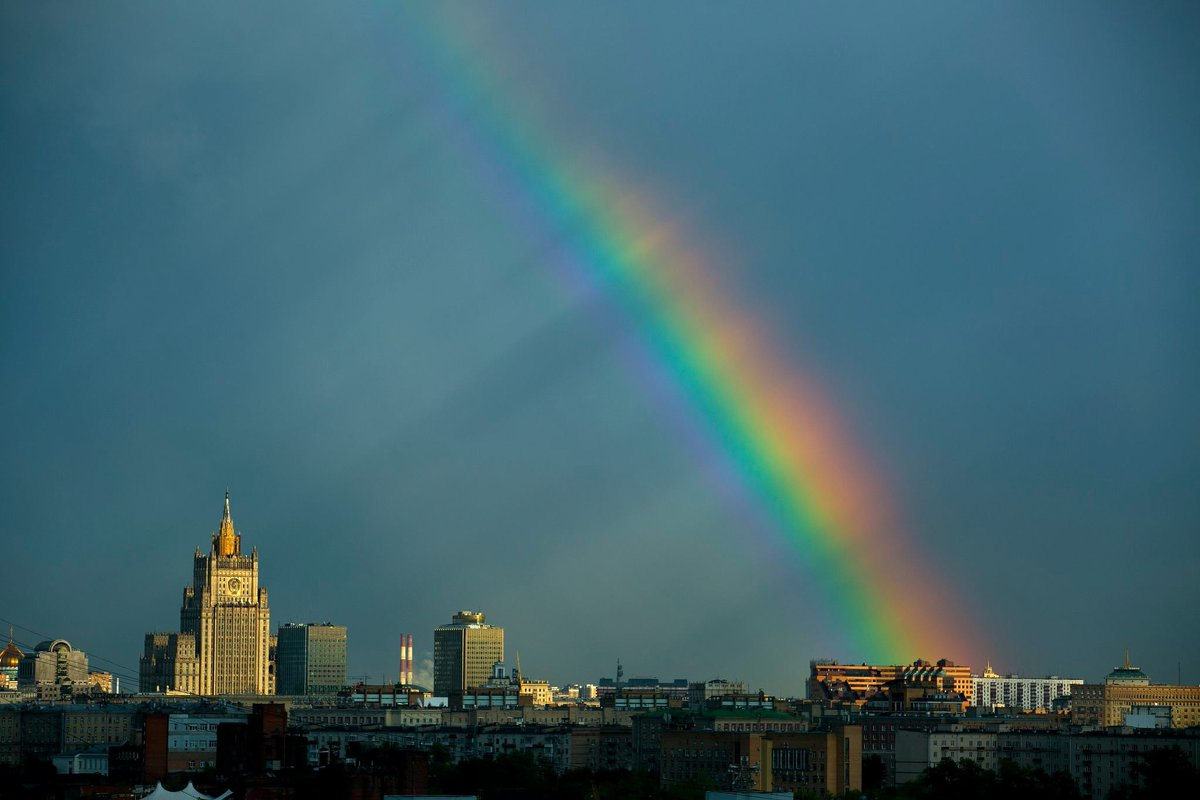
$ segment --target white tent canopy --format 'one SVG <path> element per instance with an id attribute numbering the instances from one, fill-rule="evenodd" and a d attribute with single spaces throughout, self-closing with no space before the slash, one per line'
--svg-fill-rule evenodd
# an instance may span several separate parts
<path id="1" fill-rule="evenodd" d="M 229 789 L 217 796 L 211 796 L 203 793 L 196 789 L 190 780 L 185 788 L 177 792 L 165 789 L 159 781 L 153 792 L 146 796 L 143 800 L 226 800 L 232 793 Z"/>

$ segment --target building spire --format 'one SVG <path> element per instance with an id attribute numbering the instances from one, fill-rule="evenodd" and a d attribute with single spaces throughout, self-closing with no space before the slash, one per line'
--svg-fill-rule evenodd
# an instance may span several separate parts
<path id="1" fill-rule="evenodd" d="M 1134 669 L 1133 668 L 1130 661 L 1130 657 L 1128 648 L 1126 648 L 1124 655 L 1123 669 L 1128 670 Z"/>
<path id="2" fill-rule="evenodd" d="M 228 489 L 225 494 L 224 508 L 216 543 L 218 556 L 227 556 L 240 555 L 240 537 L 235 532 L 231 517 Z"/>

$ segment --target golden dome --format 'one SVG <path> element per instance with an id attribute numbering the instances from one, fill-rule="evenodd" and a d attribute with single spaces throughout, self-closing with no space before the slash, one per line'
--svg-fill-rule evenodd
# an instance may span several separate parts
<path id="1" fill-rule="evenodd" d="M 13 643 L 12 634 L 12 630 L 10 627 L 10 635 L 8 644 L 0 653 L 0 668 L 7 667 L 14 667 L 18 666 L 24 655 L 20 649 Z"/>

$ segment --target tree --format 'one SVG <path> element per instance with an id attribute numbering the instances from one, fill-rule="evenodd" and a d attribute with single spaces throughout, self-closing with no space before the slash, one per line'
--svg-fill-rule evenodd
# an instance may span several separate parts
<path id="1" fill-rule="evenodd" d="M 1109 800 L 1146 800 L 1190 796 L 1200 784 L 1200 772 L 1183 751 L 1176 748 L 1161 748 L 1140 754 L 1140 760 L 1132 766 L 1133 783 L 1121 787 L 1110 793 Z"/>

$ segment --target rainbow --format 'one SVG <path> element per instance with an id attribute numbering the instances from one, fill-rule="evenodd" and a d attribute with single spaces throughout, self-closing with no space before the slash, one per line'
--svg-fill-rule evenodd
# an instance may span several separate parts
<path id="1" fill-rule="evenodd" d="M 847 649 L 842 658 L 904 664 L 917 657 L 977 655 L 946 584 L 927 568 L 898 525 L 880 480 L 809 369 L 802 372 L 774 351 L 770 334 L 721 284 L 705 252 L 628 181 L 613 180 L 614 169 L 579 170 L 514 110 L 514 101 L 483 66 L 477 29 L 466 52 L 461 38 L 478 20 L 456 17 L 456 4 L 440 4 L 433 22 L 402 11 L 400 26 L 416 52 L 403 67 L 424 72 L 465 151 L 470 153 L 505 203 L 536 241 L 564 241 L 561 257 L 552 258 L 572 292 L 605 298 L 615 311 L 653 381 L 670 386 L 725 476 L 731 476 L 751 501 L 774 546 L 789 551 L 829 603 L 819 616 L 834 618 Z"/>

